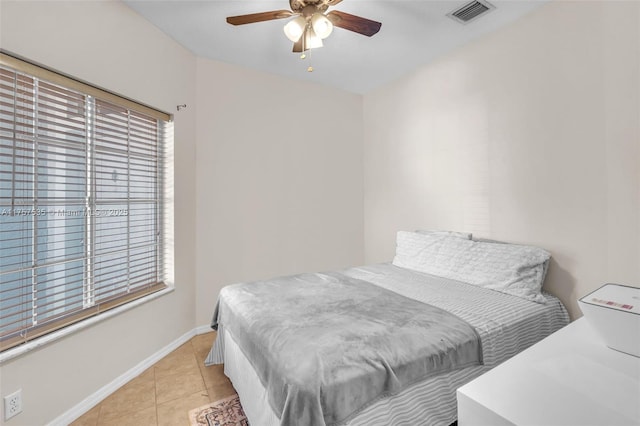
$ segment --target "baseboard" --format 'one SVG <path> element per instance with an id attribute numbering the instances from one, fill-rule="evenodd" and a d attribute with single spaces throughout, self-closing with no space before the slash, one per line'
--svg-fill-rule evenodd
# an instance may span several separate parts
<path id="1" fill-rule="evenodd" d="M 174 350 L 195 336 L 211 330 L 212 329 L 205 330 L 206 326 L 201 326 L 193 329 L 176 339 L 111 382 L 101 388 L 70 409 L 47 424 L 47 426 L 61 426 L 68 425 L 87 412 L 103 400 L 132 379 L 138 376 L 147 369 Z"/>
<path id="2" fill-rule="evenodd" d="M 208 324 L 206 325 L 202 325 L 194 329 L 196 334 L 198 335 L 203 334 L 210 332 L 211 332 L 214 330 L 210 327 L 212 326 Z"/>

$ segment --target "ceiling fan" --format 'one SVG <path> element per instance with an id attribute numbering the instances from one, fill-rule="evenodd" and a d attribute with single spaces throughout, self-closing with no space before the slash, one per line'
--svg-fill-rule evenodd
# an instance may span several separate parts
<path id="1" fill-rule="evenodd" d="M 241 25 L 258 22 L 295 17 L 284 26 L 285 35 L 294 43 L 293 52 L 302 52 L 313 48 L 322 47 L 322 40 L 330 35 L 334 26 L 352 31 L 370 37 L 377 33 L 381 27 L 382 23 L 335 10 L 325 13 L 329 7 L 334 6 L 343 0 L 289 0 L 291 10 L 279 10 L 229 17 L 225 18 L 228 23 L 234 25 Z"/>

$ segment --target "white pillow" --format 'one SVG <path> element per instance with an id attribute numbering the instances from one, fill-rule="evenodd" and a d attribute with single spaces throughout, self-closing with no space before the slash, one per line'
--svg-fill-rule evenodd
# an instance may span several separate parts
<path id="1" fill-rule="evenodd" d="M 399 231 L 397 235 L 396 255 L 392 263 L 397 266 L 460 281 L 509 294 L 540 303 L 545 303 L 545 298 L 540 294 L 546 271 L 546 265 L 551 256 L 548 252 L 536 247 L 511 244 L 499 244 L 475 241 L 443 235 Z"/>
<path id="2" fill-rule="evenodd" d="M 459 232 L 455 231 L 435 230 L 416 230 L 417 233 L 427 235 L 427 234 L 444 236 L 448 236 L 460 238 L 470 240 L 472 239 L 472 233 Z"/>
<path id="3" fill-rule="evenodd" d="M 480 242 L 492 243 L 497 244 L 509 244 L 509 243 L 504 241 L 496 240 L 485 238 L 473 238 L 473 241 Z"/>
<path id="4" fill-rule="evenodd" d="M 473 241 L 480 242 L 498 244 L 512 244 L 504 241 L 490 239 L 486 238 L 473 238 Z M 544 271 L 542 276 L 545 277 L 549 267 L 550 259 L 546 259 L 548 260 L 544 262 L 543 267 Z"/>

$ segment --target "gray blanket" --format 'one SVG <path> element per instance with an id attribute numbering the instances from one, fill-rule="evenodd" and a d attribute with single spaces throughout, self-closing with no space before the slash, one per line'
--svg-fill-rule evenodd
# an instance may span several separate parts
<path id="1" fill-rule="evenodd" d="M 231 334 L 253 366 L 266 389 L 271 407 L 280 418 L 282 425 L 338 425 L 344 423 L 377 399 L 393 394 L 416 382 L 440 373 L 481 363 L 480 341 L 475 330 L 463 320 L 443 310 L 405 297 L 367 282 L 333 272 L 320 274 L 304 274 L 265 281 L 236 284 L 222 289 L 211 325 L 216 329 L 219 323 Z"/>

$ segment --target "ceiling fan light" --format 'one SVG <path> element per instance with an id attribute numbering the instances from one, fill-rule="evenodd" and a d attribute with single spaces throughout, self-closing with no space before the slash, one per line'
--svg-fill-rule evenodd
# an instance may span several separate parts
<path id="1" fill-rule="evenodd" d="M 306 20 L 301 16 L 299 16 L 294 19 L 288 22 L 284 27 L 284 32 L 288 39 L 295 43 L 298 41 L 303 34 L 306 26 Z"/>
<path id="2" fill-rule="evenodd" d="M 305 39 L 304 44 L 305 49 L 310 49 L 323 47 L 323 43 L 321 38 L 317 36 L 312 26 L 309 26 L 306 30 L 304 34 Z"/>
<path id="3" fill-rule="evenodd" d="M 331 34 L 333 29 L 333 25 L 331 21 L 323 14 L 318 12 L 312 15 L 311 20 L 311 24 L 317 36 L 323 39 L 327 38 Z"/>

